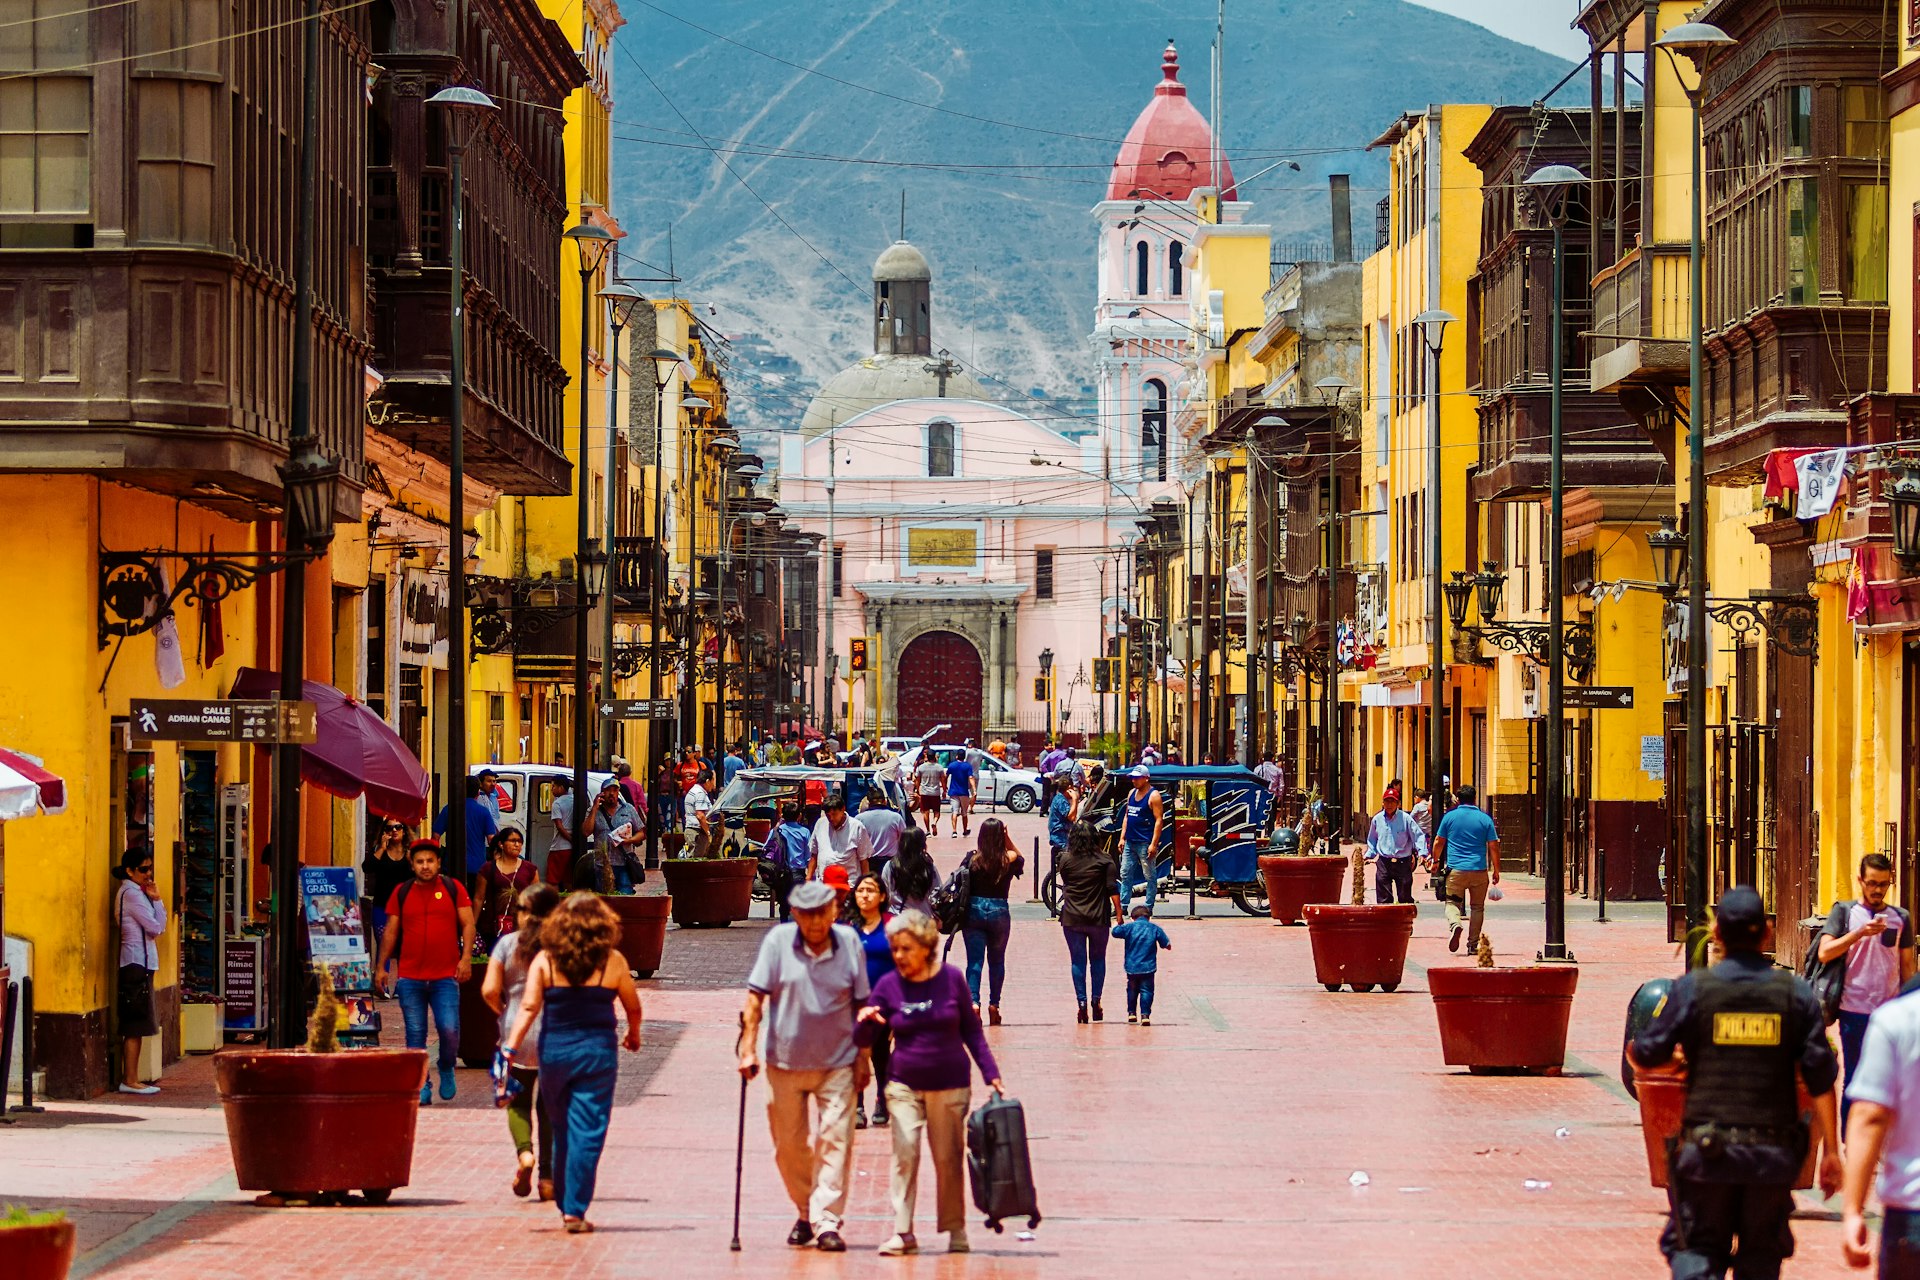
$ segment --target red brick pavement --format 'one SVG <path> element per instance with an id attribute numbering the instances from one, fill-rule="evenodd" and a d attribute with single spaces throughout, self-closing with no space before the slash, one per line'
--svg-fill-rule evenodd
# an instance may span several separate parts
<path id="1" fill-rule="evenodd" d="M 222 1279 L 289 1269 L 341 1277 L 908 1275 L 1008 1277 L 1116 1274 L 1337 1277 L 1651 1277 L 1665 1274 L 1654 1246 L 1665 1201 L 1648 1187 L 1636 1119 L 1615 1078 L 1621 1017 L 1634 984 L 1675 964 L 1646 908 L 1615 908 L 1627 920 L 1596 926 L 1590 903 L 1570 903 L 1572 945 L 1583 964 L 1564 1078 L 1473 1078 L 1440 1065 L 1433 1014 L 1418 967 L 1398 994 L 1328 994 L 1313 982 L 1306 935 L 1202 902 L 1203 920 L 1185 921 L 1183 898 L 1161 913 L 1176 946 L 1164 959 L 1155 1026 L 1074 1026 L 1063 946 L 1050 923 L 1021 909 L 1010 950 L 1006 1026 L 992 1033 L 1008 1082 L 1028 1106 L 1045 1221 L 1031 1241 L 975 1229 L 971 1258 L 880 1259 L 870 1251 L 888 1234 L 886 1131 L 859 1134 L 845 1257 L 790 1251 L 780 1243 L 792 1219 L 771 1162 L 760 1084 L 753 1087 L 748 1117 L 742 1254 L 727 1252 L 738 1081 L 729 1071 L 739 980 L 765 924 L 671 935 L 661 977 L 646 990 L 647 1048 L 626 1061 L 591 1237 L 565 1237 L 551 1208 L 511 1198 L 507 1136 L 476 1072 L 461 1072 L 462 1097 L 423 1113 L 412 1184 L 387 1208 L 257 1210 L 233 1189 L 205 1058 L 170 1072 L 162 1099 L 66 1104 L 0 1134 L 0 1198 L 67 1207 L 82 1223 L 82 1275 Z M 1516 958 L 1539 945 L 1538 894 L 1517 889 L 1493 909 L 1488 930 Z M 1840 1276 L 1836 1222 L 1803 1216 L 1789 1277 Z M 1415 966 L 1448 963 L 1442 923 L 1430 906 L 1413 941 Z M 1123 988 L 1109 981 L 1109 1013 L 1123 1009 Z M 931 1177 L 919 1212 L 930 1229 Z"/>

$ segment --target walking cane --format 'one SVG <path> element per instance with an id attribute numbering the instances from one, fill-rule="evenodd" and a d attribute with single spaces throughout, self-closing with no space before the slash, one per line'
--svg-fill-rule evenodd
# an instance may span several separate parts
<path id="1" fill-rule="evenodd" d="M 740 1219 L 743 1171 L 744 1133 L 749 1077 L 743 1073 L 741 1077 L 736 1150 L 735 1189 L 733 1209 L 732 1235 L 730 1251 L 741 1252 L 740 1231 Z M 740 1035 L 736 1041 L 736 1060 L 744 1040 L 745 1021 L 744 1012 L 740 1015 Z"/>

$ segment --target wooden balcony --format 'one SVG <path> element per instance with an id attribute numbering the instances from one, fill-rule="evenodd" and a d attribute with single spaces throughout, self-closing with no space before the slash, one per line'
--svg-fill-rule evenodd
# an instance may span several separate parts
<path id="1" fill-rule="evenodd" d="M 1774 449 L 1837 446 L 1847 442 L 1849 402 L 1860 394 L 1884 391 L 1886 378 L 1885 346 L 1889 314 L 1883 305 L 1771 308 L 1711 336 L 1705 354 L 1707 421 L 1705 455 L 1709 482 L 1718 485 L 1746 485 L 1759 481 L 1767 454 Z"/>
<path id="2" fill-rule="evenodd" d="M 1618 391 L 1627 386 L 1684 387 L 1689 377 L 1688 326 L 1689 249 L 1684 245 L 1637 246 L 1619 262 L 1596 276 L 1592 284 L 1594 309 L 1591 354 L 1592 389 L 1597 392 Z"/>
<path id="3" fill-rule="evenodd" d="M 122 472 L 130 482 L 249 518 L 280 505 L 290 391 L 287 359 L 264 357 L 261 334 L 287 334 L 292 325 L 292 296 L 281 283 L 223 253 L 188 249 L 8 250 L 0 300 L 0 470 L 47 472 Z M 364 346 L 338 325 L 317 314 L 314 350 L 314 424 L 321 449 L 343 467 L 334 513 L 340 520 L 357 520 L 364 467 L 362 436 Z"/>
<path id="4" fill-rule="evenodd" d="M 615 541 L 615 552 L 609 576 L 616 616 L 651 616 L 654 585 L 667 581 L 667 568 L 664 557 L 657 551 L 652 537 L 617 537 Z"/>

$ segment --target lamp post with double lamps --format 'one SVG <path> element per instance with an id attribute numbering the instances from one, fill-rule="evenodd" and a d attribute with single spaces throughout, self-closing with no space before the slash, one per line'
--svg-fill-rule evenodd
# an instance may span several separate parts
<path id="1" fill-rule="evenodd" d="M 1707 70 L 1714 56 L 1738 43 L 1722 29 L 1707 23 L 1682 23 L 1654 42 L 1668 57 L 1690 105 L 1692 124 L 1691 149 L 1692 166 L 1689 277 L 1689 390 L 1687 414 L 1689 446 L 1687 554 L 1693 568 L 1688 580 L 1686 664 L 1686 843 L 1684 863 L 1684 898 L 1690 967 L 1707 949 L 1691 946 L 1692 935 L 1705 927 L 1708 860 L 1706 797 L 1706 650 L 1708 630 L 1706 536 L 1708 519 L 1704 451 L 1707 414 L 1703 405 L 1703 204 L 1702 117 Z M 1678 67 L 1681 57 L 1691 62 L 1696 72 L 1696 84 L 1688 89 Z"/>
<path id="2" fill-rule="evenodd" d="M 619 484 L 616 477 L 618 434 L 616 428 L 620 373 L 620 339 L 636 308 L 645 301 L 639 292 L 616 276 L 614 282 L 601 290 L 598 295 L 607 309 L 611 340 L 608 356 L 609 382 L 603 489 L 604 509 L 603 544 L 610 557 L 610 574 L 615 584 L 620 581 L 618 562 L 621 558 L 617 538 Z M 605 594 L 602 616 L 602 698 L 613 697 L 612 655 L 615 651 L 615 617 L 617 590 Z M 600 720 L 600 757 L 609 761 L 614 753 L 615 724 L 611 717 Z"/>
<path id="3" fill-rule="evenodd" d="M 578 402 L 580 415 L 575 484 L 577 500 L 574 619 L 575 623 L 573 761 L 574 823 L 578 823 L 589 813 L 588 770 L 596 739 L 593 729 L 597 715 L 589 678 L 589 650 L 590 620 L 586 588 L 589 582 L 589 546 L 599 561 L 596 572 L 605 573 L 606 553 L 590 535 L 589 451 L 590 447 L 590 398 L 587 393 L 587 376 L 590 360 L 591 320 L 593 297 L 592 280 L 614 245 L 614 238 L 607 230 L 584 219 L 563 233 L 578 251 L 581 299 Z"/>
<path id="4" fill-rule="evenodd" d="M 651 452 L 654 480 L 652 498 L 652 559 L 648 567 L 649 627 L 648 658 L 650 711 L 657 709 L 661 696 L 662 668 L 665 656 L 660 642 L 666 581 L 664 478 L 664 391 L 683 362 L 680 354 L 664 347 L 656 347 L 649 355 L 654 368 L 655 389 Z M 648 765 L 644 783 L 651 797 L 669 755 L 663 750 L 670 735 L 662 731 L 664 721 L 651 713 L 648 723 Z M 659 823 L 648 821 L 645 866 L 656 867 L 659 861 Z"/>
<path id="5" fill-rule="evenodd" d="M 464 335 L 464 194 L 463 155 L 471 135 L 498 111 L 492 98 L 474 87 L 448 85 L 427 99 L 425 104 L 445 110 L 449 179 L 447 202 L 449 263 L 450 337 L 448 536 L 448 606 L 451 616 L 447 634 L 447 687 L 443 791 L 447 803 L 446 864 L 459 876 L 467 875 L 466 825 L 464 820 L 467 761 L 466 559 L 464 485 L 464 408 L 466 371 Z"/>
<path id="6" fill-rule="evenodd" d="M 1445 731 L 1445 612 L 1443 598 L 1443 478 L 1441 428 L 1440 373 L 1446 326 L 1458 320 L 1451 312 L 1428 309 L 1414 318 L 1428 353 L 1426 396 L 1428 439 L 1426 512 L 1428 525 L 1428 549 L 1427 560 L 1430 664 L 1429 673 L 1428 782 L 1433 821 L 1436 827 L 1447 807 Z"/>

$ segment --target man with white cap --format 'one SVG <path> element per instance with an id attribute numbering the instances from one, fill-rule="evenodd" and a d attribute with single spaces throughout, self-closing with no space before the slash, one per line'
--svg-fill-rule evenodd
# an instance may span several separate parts
<path id="1" fill-rule="evenodd" d="M 1157 853 L 1160 847 L 1164 823 L 1164 801 L 1159 791 L 1153 787 L 1149 767 L 1139 764 L 1130 771 L 1133 786 L 1124 798 L 1119 908 L 1123 915 L 1129 913 L 1131 893 L 1135 884 L 1143 884 L 1146 892 L 1145 900 L 1150 912 L 1157 896 Z"/>
<path id="2" fill-rule="evenodd" d="M 788 899 L 794 922 L 773 927 L 764 938 L 749 978 L 739 1051 L 739 1070 L 748 1080 L 758 1073 L 764 1053 L 770 1092 L 768 1112 L 777 1165 L 799 1216 L 786 1242 L 798 1248 L 811 1244 L 828 1253 L 846 1250 L 840 1231 L 848 1196 L 847 1177 L 855 1125 L 854 1100 L 872 1077 L 868 1051 L 855 1047 L 855 1017 L 870 993 L 860 937 L 850 928 L 834 923 L 835 891 L 817 880 L 797 885 Z M 810 1123 L 809 1100 L 817 1111 L 817 1125 Z M 760 1046 L 763 1017 L 766 1031 L 764 1050 Z"/>

